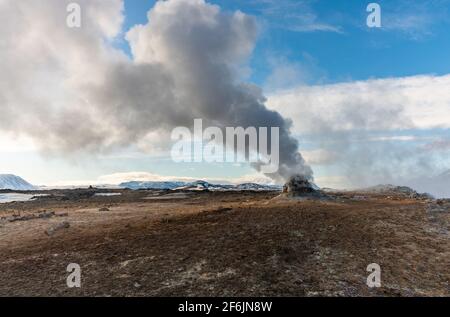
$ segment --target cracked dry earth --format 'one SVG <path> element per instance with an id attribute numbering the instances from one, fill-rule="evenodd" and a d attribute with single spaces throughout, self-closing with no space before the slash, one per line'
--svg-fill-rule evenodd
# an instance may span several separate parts
<path id="1" fill-rule="evenodd" d="M 248 192 L 212 193 L 207 192 L 170 194 L 145 191 L 134 192 L 124 191 L 120 197 L 75 198 L 56 200 L 51 197 L 32 202 L 1 204 L 0 215 L 4 219 L 0 224 L 0 296 L 450 296 L 450 207 L 432 201 L 377 195 L 366 195 L 362 198 L 355 193 L 340 194 L 330 201 L 313 200 L 309 201 L 273 199 L 278 193 L 252 193 Z M 34 218 L 24 221 L 9 222 L 4 220 L 14 213 L 35 214 L 43 210 L 67 213 L 64 217 Z M 382 288 L 369 289 L 366 284 L 367 266 L 371 263 L 378 263 L 381 267 Z M 82 287 L 70 289 L 66 285 L 68 263 L 78 263 L 82 270 Z M 64 220 L 70 223 L 70 227 L 62 229 L 49 236 L 44 231 Z"/>

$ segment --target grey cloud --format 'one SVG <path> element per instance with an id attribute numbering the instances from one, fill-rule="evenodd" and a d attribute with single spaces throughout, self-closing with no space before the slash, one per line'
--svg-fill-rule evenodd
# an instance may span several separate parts
<path id="1" fill-rule="evenodd" d="M 254 19 L 240 12 L 230 13 L 222 12 L 219 7 L 200 0 L 174 0 L 157 2 L 149 14 L 149 23 L 132 28 L 126 36 L 134 55 L 131 59 L 113 47 L 112 42 L 121 29 L 123 2 L 119 0 L 79 0 L 85 14 L 82 29 L 70 29 L 65 26 L 66 6 L 70 1 L 59 0 L 36 1 L 35 0 L 0 2 L 0 17 L 6 26 L 0 33 L 2 49 L 0 71 L 3 75 L 0 79 L 0 107 L 5 119 L 0 124 L 0 129 L 34 137 L 44 150 L 56 153 L 97 152 L 138 143 L 154 131 L 168 131 L 176 126 L 192 126 L 194 118 L 202 118 L 206 125 L 231 126 L 280 127 L 280 149 L 281 167 L 278 173 L 270 176 L 277 180 L 285 179 L 295 172 L 312 178 L 312 172 L 298 152 L 298 142 L 290 134 L 290 124 L 278 112 L 266 109 L 265 99 L 258 87 L 239 82 L 239 71 L 252 52 L 258 33 L 258 28 Z"/>

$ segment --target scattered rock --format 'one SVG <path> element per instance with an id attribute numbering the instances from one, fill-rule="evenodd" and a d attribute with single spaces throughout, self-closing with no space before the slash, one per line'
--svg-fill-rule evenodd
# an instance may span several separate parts
<path id="1" fill-rule="evenodd" d="M 9 222 L 14 223 L 12 222 L 26 221 L 38 219 L 49 219 L 53 217 L 67 217 L 69 213 L 64 213 L 56 214 L 55 212 L 51 211 L 47 211 L 43 210 L 45 211 L 40 211 L 36 214 L 31 214 L 23 215 L 20 213 L 7 217 L 2 217 L 2 221 Z"/>
<path id="2" fill-rule="evenodd" d="M 356 201 L 364 201 L 369 199 L 365 196 L 359 195 L 354 195 L 352 199 Z"/>
<path id="3" fill-rule="evenodd" d="M 220 207 L 220 208 L 207 212 L 210 213 L 223 213 L 228 212 L 233 210 L 232 208 L 224 207 Z"/>
<path id="4" fill-rule="evenodd" d="M 299 200 L 303 200 L 316 199 L 325 200 L 330 199 L 325 193 L 321 191 L 319 187 L 309 180 L 303 176 L 299 175 L 293 175 L 289 180 L 283 187 L 283 193 L 277 197 L 273 198 L 276 200 L 292 199 Z"/>
<path id="5" fill-rule="evenodd" d="M 29 215 L 23 216 L 14 215 L 6 219 L 10 222 L 26 221 L 34 219 L 37 219 L 37 217 L 33 215 Z"/>
<path id="6" fill-rule="evenodd" d="M 309 194 L 314 194 L 318 192 L 319 190 L 317 186 L 316 186 L 304 177 L 300 175 L 295 175 L 290 178 L 288 182 L 284 185 L 283 190 L 283 192 L 293 196 Z"/>
<path id="7" fill-rule="evenodd" d="M 431 200 L 435 198 L 427 193 L 419 193 L 413 189 L 409 187 L 405 186 L 397 186 L 388 184 L 386 185 L 379 185 L 371 187 L 364 189 L 364 191 L 371 193 L 397 195 L 401 196 L 419 200 Z M 388 199 L 394 199 L 394 197 L 389 196 Z"/>
<path id="8" fill-rule="evenodd" d="M 49 212 L 45 211 L 43 212 L 38 214 L 37 217 L 43 219 L 47 219 L 52 217 L 56 215 L 55 212 Z"/>
<path id="9" fill-rule="evenodd" d="M 104 208 L 100 208 L 99 211 L 101 212 L 105 212 L 110 211 L 110 209 L 106 207 L 102 207 Z"/>
<path id="10" fill-rule="evenodd" d="M 450 199 L 438 199 L 440 200 L 433 201 L 427 204 L 427 211 L 431 213 L 450 213 Z"/>
<path id="11" fill-rule="evenodd" d="M 49 212 L 45 211 L 37 214 L 31 214 L 23 216 L 18 215 L 14 215 L 8 219 L 9 222 L 26 221 L 36 219 L 48 219 L 53 217 L 56 215 L 55 212 Z"/>
<path id="12" fill-rule="evenodd" d="M 166 224 L 172 223 L 174 221 L 173 219 L 168 217 L 165 217 L 161 219 L 161 223 Z"/>
<path id="13" fill-rule="evenodd" d="M 46 229 L 46 233 L 49 237 L 50 236 L 54 235 L 57 231 L 59 231 L 63 229 L 67 229 L 70 228 L 70 223 L 66 221 L 61 223 L 60 223 L 54 226 L 53 226 L 47 230 Z"/>

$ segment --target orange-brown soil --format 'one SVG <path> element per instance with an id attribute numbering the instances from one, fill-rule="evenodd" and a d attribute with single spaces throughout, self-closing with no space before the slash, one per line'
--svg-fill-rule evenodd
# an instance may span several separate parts
<path id="1" fill-rule="evenodd" d="M 64 193 L 30 202 L 0 204 L 0 287 L 0 296 L 279 296 L 450 296 L 450 209 L 429 208 L 436 202 L 394 196 L 347 193 L 340 194 L 329 200 L 317 200 L 273 199 L 280 193 L 262 192 L 223 192 L 175 193 L 144 191 L 122 191 L 122 196 L 106 197 L 85 197 L 75 195 L 65 199 L 60 199 Z M 82 270 L 82 288 L 68 288 L 66 283 L 68 263 L 78 263 Z M 378 263 L 381 267 L 382 287 L 370 289 L 366 284 L 367 266 L 371 263 Z M 36 215 L 43 210 L 54 211 L 57 216 L 10 222 L 11 215 Z M 59 230 L 49 237 L 45 231 L 63 221 L 70 222 L 70 227 Z M 98 211 L 105 207 L 109 211 Z"/>

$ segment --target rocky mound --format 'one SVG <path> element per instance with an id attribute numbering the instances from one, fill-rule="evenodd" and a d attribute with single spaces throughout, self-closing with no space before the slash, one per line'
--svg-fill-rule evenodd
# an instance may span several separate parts
<path id="1" fill-rule="evenodd" d="M 425 199 L 423 200 L 433 199 L 433 196 L 427 193 L 419 193 L 413 189 L 409 187 L 405 186 L 398 186 L 387 184 L 389 185 L 379 185 L 367 188 L 364 190 L 365 192 L 382 194 L 399 195 L 415 199 Z"/>
<path id="2" fill-rule="evenodd" d="M 283 189 L 283 193 L 287 195 L 292 197 L 313 196 L 321 196 L 322 194 L 319 188 L 313 183 L 304 177 L 300 175 L 295 175 L 290 178 L 288 182 L 284 185 Z"/>

